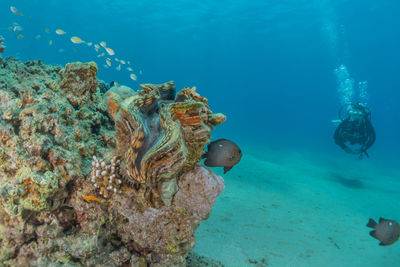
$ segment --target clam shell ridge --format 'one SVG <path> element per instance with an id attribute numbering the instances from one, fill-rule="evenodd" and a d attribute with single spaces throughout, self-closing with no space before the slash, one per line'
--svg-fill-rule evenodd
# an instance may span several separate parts
<path id="1" fill-rule="evenodd" d="M 147 84 L 141 85 L 142 89 L 124 99 L 118 93 L 118 88 L 112 88 L 105 94 L 109 111 L 115 123 L 118 155 L 121 160 L 121 174 L 128 182 L 143 184 L 153 187 L 160 181 L 179 177 L 183 171 L 192 168 L 194 164 L 200 161 L 206 144 L 210 142 L 210 133 L 213 127 L 223 122 L 226 118 L 222 113 L 215 114 L 210 111 L 207 99 L 201 96 L 196 92 L 196 88 L 183 88 L 175 97 L 175 86 L 173 81 L 159 85 Z"/>

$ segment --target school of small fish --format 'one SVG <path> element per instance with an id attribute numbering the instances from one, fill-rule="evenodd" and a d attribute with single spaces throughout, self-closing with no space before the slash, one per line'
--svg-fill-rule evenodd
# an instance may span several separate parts
<path id="1" fill-rule="evenodd" d="M 97 58 L 105 57 L 105 62 L 103 66 L 105 69 L 109 69 L 112 65 L 112 61 L 111 57 L 115 56 L 116 52 L 112 48 L 108 46 L 106 41 L 100 41 L 99 43 L 95 43 L 87 41 L 77 36 L 69 37 L 71 42 L 76 45 L 85 44 L 89 47 L 93 46 L 94 50 L 97 54 Z M 127 71 L 131 80 L 136 81 L 138 79 L 137 75 L 133 73 L 133 68 L 129 67 L 131 63 L 128 59 L 128 61 L 114 57 L 114 59 L 116 62 L 115 70 L 120 71 L 123 69 Z M 41 40 L 47 36 L 47 34 L 55 33 L 58 37 L 54 37 L 54 39 L 60 38 L 63 36 L 67 35 L 67 32 L 60 28 L 58 28 L 52 31 L 50 28 L 45 28 L 44 31 L 46 36 L 42 36 L 41 34 L 38 34 L 33 38 L 38 41 Z M 24 39 L 23 31 L 23 27 L 16 22 L 15 22 L 8 28 L 10 32 L 14 32 L 17 39 Z M 24 14 L 19 11 L 15 6 L 10 6 L 10 11 L 15 15 L 20 17 L 24 17 Z M 57 41 L 46 37 L 49 46 L 55 46 Z M 66 50 L 63 48 L 58 48 L 57 52 L 61 53 Z M 73 51 L 78 53 L 78 49 L 74 48 Z M 139 70 L 139 75 L 142 75 L 142 70 Z M 128 65 L 128 67 L 121 68 L 124 65 Z M 30 17 L 27 18 L 30 19 Z"/>

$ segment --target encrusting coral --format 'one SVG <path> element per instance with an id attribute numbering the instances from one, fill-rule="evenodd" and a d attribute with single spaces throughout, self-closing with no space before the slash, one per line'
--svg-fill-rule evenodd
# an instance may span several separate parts
<path id="1" fill-rule="evenodd" d="M 210 131 L 225 120 L 225 115 L 210 112 L 207 100 L 196 92 L 196 88 L 185 88 L 177 93 L 173 82 L 156 85 L 143 83 L 137 92 L 123 85 L 110 88 L 96 78 L 97 68 L 95 63 L 70 63 L 65 67 L 44 65 L 39 61 L 20 62 L 13 58 L 0 59 L 0 266 L 51 266 L 65 264 L 72 266 L 185 266 L 185 257 L 195 243 L 194 232 L 202 220 L 207 219 L 216 198 L 224 187 L 222 178 L 214 175 L 210 170 L 199 164 L 205 146 L 210 140 Z"/>

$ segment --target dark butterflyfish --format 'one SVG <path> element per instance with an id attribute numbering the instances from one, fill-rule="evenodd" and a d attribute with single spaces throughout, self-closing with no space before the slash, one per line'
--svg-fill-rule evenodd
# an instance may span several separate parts
<path id="1" fill-rule="evenodd" d="M 242 156 L 242 153 L 239 147 L 233 142 L 229 140 L 225 139 L 219 139 L 208 144 L 207 151 L 202 157 L 206 159 L 204 163 L 206 166 L 213 167 L 224 167 L 224 175 L 228 171 L 235 165 L 239 162 Z"/>
<path id="2" fill-rule="evenodd" d="M 370 231 L 370 235 L 380 241 L 379 245 L 388 245 L 392 244 L 398 240 L 400 233 L 400 226 L 397 222 L 393 220 L 389 220 L 381 218 L 379 220 L 379 224 L 374 221 L 374 220 L 370 218 L 367 226 L 376 230 Z"/>

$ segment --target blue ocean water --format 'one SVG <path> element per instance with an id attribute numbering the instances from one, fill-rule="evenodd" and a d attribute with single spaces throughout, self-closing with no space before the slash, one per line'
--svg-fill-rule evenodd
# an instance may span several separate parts
<path id="1" fill-rule="evenodd" d="M 209 98 L 213 110 L 227 114 L 228 120 L 216 133 L 238 139 L 250 139 L 256 142 L 295 146 L 306 142 L 307 147 L 316 143 L 325 150 L 337 150 L 331 139 L 333 129 L 330 120 L 335 119 L 340 102 L 333 70 L 343 63 L 348 69 L 354 81 L 368 81 L 368 90 L 373 117 L 379 137 L 374 148 L 383 157 L 390 155 L 394 157 L 399 149 L 399 109 L 397 103 L 399 78 L 397 64 L 400 60 L 398 19 L 396 15 L 400 9 L 398 1 L 331 1 L 327 0 L 245 1 L 100 1 L 25 1 L 2 1 L 0 21 L 7 46 L 6 55 L 16 55 L 23 60 L 39 58 L 46 63 L 63 64 L 73 61 L 96 60 L 100 67 L 99 77 L 106 81 L 116 80 L 132 87 L 137 86 L 124 71 L 116 71 L 114 61 L 111 69 L 104 69 L 104 58 L 98 59 L 93 47 L 72 44 L 68 38 L 73 35 L 94 43 L 103 40 L 116 51 L 116 56 L 132 62 L 134 71 L 143 70 L 138 82 L 162 82 L 173 79 L 178 87 L 197 86 L 200 93 Z M 15 22 L 23 26 L 23 39 L 14 38 L 20 32 L 10 32 L 6 29 Z M 19 17 L 10 12 L 9 5 L 15 5 L 25 16 Z M 68 33 L 59 37 L 53 32 L 59 27 Z M 42 37 L 35 41 L 37 35 Z"/>
<path id="2" fill-rule="evenodd" d="M 89 1 L 63 0 L 42 1 L 36 0 L 3 0 L 0 4 L 0 34 L 5 37 L 7 48 L 4 56 L 15 56 L 22 60 L 39 59 L 46 63 L 63 65 L 68 62 L 95 60 L 99 66 L 99 78 L 107 82 L 116 81 L 136 89 L 139 83 L 159 83 L 174 80 L 178 89 L 187 86 L 197 86 L 199 93 L 209 99 L 211 109 L 215 112 L 223 112 L 229 119 L 216 129 L 213 136 L 232 139 L 240 145 L 274 149 L 307 151 L 311 153 L 328 155 L 350 162 L 356 160 L 353 156 L 345 154 L 333 141 L 334 127 L 330 121 L 336 119 L 342 97 L 335 72 L 339 66 L 345 65 L 353 82 L 354 95 L 358 96 L 358 83 L 367 81 L 368 105 L 372 111 L 372 120 L 377 133 L 377 141 L 370 150 L 370 157 L 365 164 L 383 165 L 396 171 L 399 165 L 400 138 L 400 78 L 398 65 L 400 61 L 400 24 L 399 20 L 400 2 L 393 0 L 240 0 L 222 1 L 161 0 L 115 1 L 93 0 Z M 99 58 L 94 48 L 83 44 L 72 44 L 70 36 L 78 36 L 87 42 L 98 43 L 103 40 L 116 51 L 115 57 L 131 62 L 133 71 L 138 77 L 137 81 L 131 80 L 125 64 L 120 71 L 116 70 L 117 62 L 113 61 L 111 67 L 105 68 L 105 57 Z M 17 7 L 24 16 L 17 16 L 10 11 L 10 5 Z M 23 31 L 10 31 L 8 27 L 14 27 L 19 24 Z M 56 35 L 55 29 L 63 29 L 67 35 Z M 16 37 L 22 33 L 22 40 Z"/>

